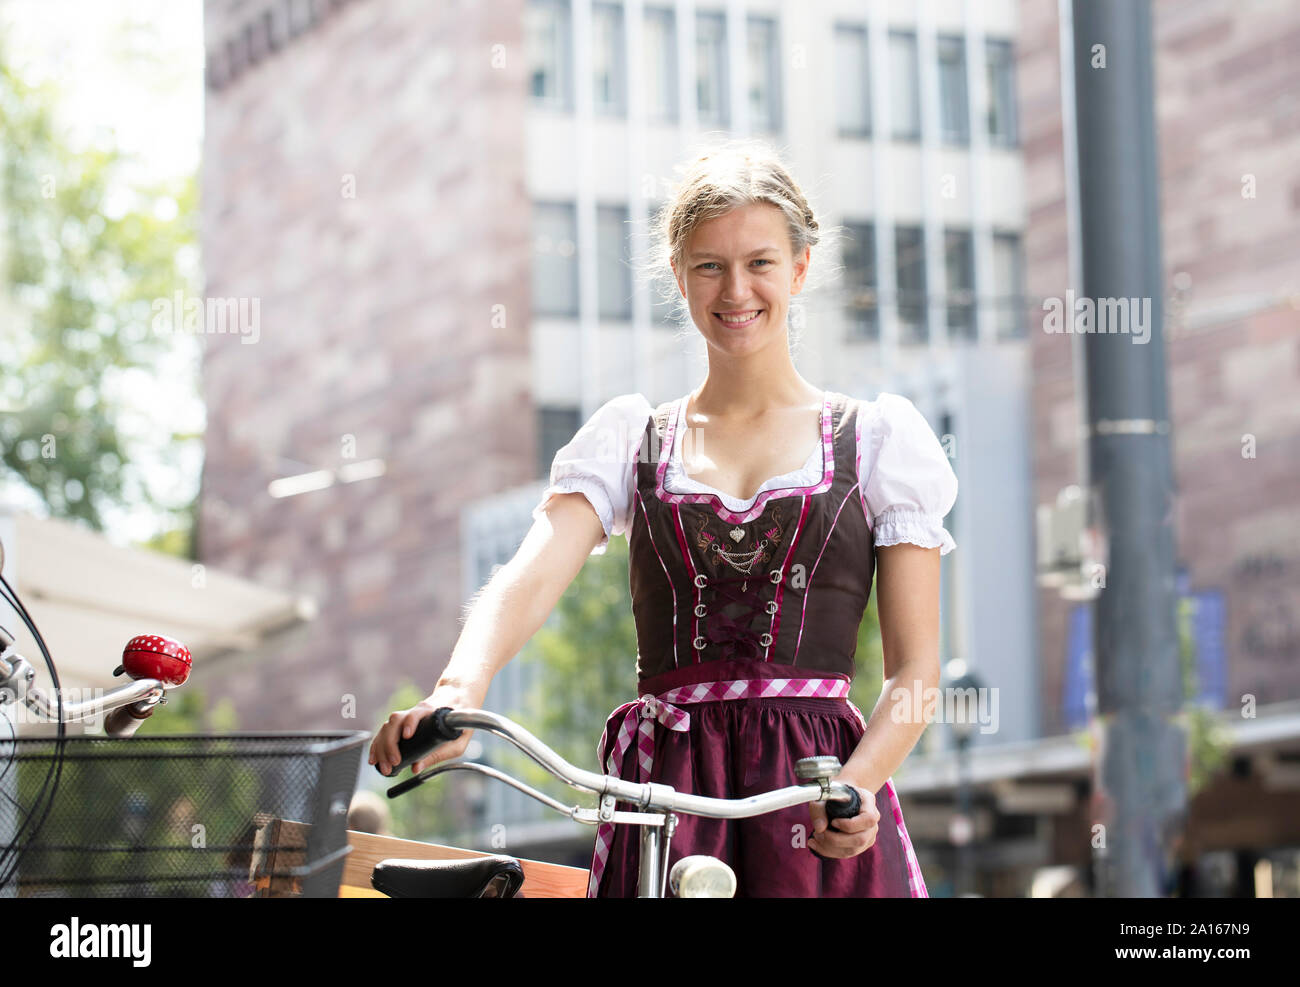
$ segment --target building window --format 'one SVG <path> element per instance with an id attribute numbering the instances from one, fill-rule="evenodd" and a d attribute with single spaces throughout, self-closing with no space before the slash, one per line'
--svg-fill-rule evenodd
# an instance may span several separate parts
<path id="1" fill-rule="evenodd" d="M 646 8 L 642 41 L 646 86 L 647 116 L 650 123 L 676 122 L 678 115 L 676 37 L 675 13 L 673 9 L 657 8 Z"/>
<path id="2" fill-rule="evenodd" d="M 628 212 L 626 206 L 597 205 L 598 298 L 599 318 L 611 320 L 629 320 L 631 316 L 631 293 Z"/>
<path id="3" fill-rule="evenodd" d="M 846 317 L 848 324 L 848 339 L 853 340 L 877 340 L 879 336 L 875 242 L 873 223 L 846 223 L 842 257 L 846 298 Z"/>
<path id="4" fill-rule="evenodd" d="M 900 342 L 905 344 L 924 343 L 928 340 L 928 324 L 924 243 L 923 229 L 919 227 L 900 226 L 895 228 L 895 251 L 898 292 L 898 313 L 900 325 Z"/>
<path id="5" fill-rule="evenodd" d="M 533 271 L 533 306 L 535 314 L 545 316 L 578 316 L 578 291 L 576 213 L 573 203 L 534 203 L 533 210 L 534 246 Z"/>
<path id="6" fill-rule="evenodd" d="M 697 16 L 696 41 L 696 79 L 698 120 L 702 126 L 729 127 L 728 80 L 728 66 L 726 54 L 726 20 L 724 14 L 699 12 Z"/>
<path id="7" fill-rule="evenodd" d="M 837 25 L 835 31 L 834 68 L 836 108 L 838 132 L 841 137 L 866 137 L 870 135 L 871 120 L 870 85 L 867 33 L 864 27 Z"/>
<path id="8" fill-rule="evenodd" d="M 986 41 L 986 61 L 989 99 L 987 127 L 991 144 L 1006 147 L 1016 147 L 1018 140 L 1016 113 L 1016 97 L 1014 73 L 1014 50 L 1012 44 L 1006 41 Z"/>
<path id="9" fill-rule="evenodd" d="M 530 90 L 534 103 L 558 110 L 572 111 L 572 102 L 569 4 L 566 0 L 530 0 L 526 14 L 527 56 L 529 60 Z"/>
<path id="10" fill-rule="evenodd" d="M 1023 267 L 1020 236 L 1014 234 L 1000 233 L 993 236 L 993 279 L 994 295 L 993 306 L 997 338 L 1023 338 L 1025 334 L 1023 284 Z"/>
<path id="11" fill-rule="evenodd" d="M 948 230 L 945 234 L 945 261 L 947 300 L 947 320 L 950 339 L 964 339 L 973 341 L 976 337 L 975 314 L 973 239 L 970 231 Z"/>
<path id="12" fill-rule="evenodd" d="M 949 144 L 964 145 L 969 143 L 969 126 L 965 51 L 964 40 L 959 37 L 939 37 L 937 41 L 940 109 L 941 140 Z"/>
<path id="13" fill-rule="evenodd" d="M 920 135 L 919 79 L 916 35 L 908 33 L 891 32 L 889 37 L 892 126 L 892 136 L 899 140 L 918 140 Z"/>
<path id="14" fill-rule="evenodd" d="M 538 420 L 538 476 L 542 479 L 549 479 L 550 472 L 555 456 L 559 450 L 573 439 L 582 424 L 579 409 L 574 407 L 544 407 L 537 408 Z"/>
<path id="15" fill-rule="evenodd" d="M 612 116 L 625 116 L 625 45 L 622 5 L 606 3 L 593 3 L 591 10 L 593 41 L 592 52 L 594 113 Z"/>
<path id="16" fill-rule="evenodd" d="M 781 126 L 781 113 L 780 62 L 778 56 L 777 25 L 774 19 L 752 17 L 748 19 L 749 93 L 749 110 L 751 127 L 757 133 L 777 133 Z"/>

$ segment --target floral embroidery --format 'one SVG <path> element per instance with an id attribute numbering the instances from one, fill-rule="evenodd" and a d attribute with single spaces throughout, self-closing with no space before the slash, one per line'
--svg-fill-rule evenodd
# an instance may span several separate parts
<path id="1" fill-rule="evenodd" d="M 695 519 L 696 536 L 695 544 L 714 571 L 720 569 L 723 562 L 743 575 L 749 575 L 771 559 L 774 550 L 784 537 L 783 505 L 777 504 L 770 511 L 770 518 L 766 517 L 767 512 L 753 522 L 763 535 L 754 546 L 746 549 L 744 543 L 749 534 L 746 526 L 726 526 L 726 542 L 719 534 L 720 521 L 713 512 L 697 512 Z M 729 542 L 736 542 L 735 550 L 727 547 Z M 742 532 L 740 539 L 734 536 L 736 529 Z"/>

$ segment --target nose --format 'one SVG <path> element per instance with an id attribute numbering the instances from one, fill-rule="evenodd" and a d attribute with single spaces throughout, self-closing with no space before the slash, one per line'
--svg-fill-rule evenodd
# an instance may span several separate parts
<path id="1" fill-rule="evenodd" d="M 725 305 L 738 307 L 749 300 L 752 296 L 749 286 L 749 274 L 742 263 L 739 268 L 729 267 L 722 277 L 722 288 L 720 300 Z"/>

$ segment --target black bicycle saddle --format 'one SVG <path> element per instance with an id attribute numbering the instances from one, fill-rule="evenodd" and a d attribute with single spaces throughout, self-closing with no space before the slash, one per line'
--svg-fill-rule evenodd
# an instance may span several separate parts
<path id="1" fill-rule="evenodd" d="M 372 887 L 389 897 L 398 898 L 459 898 L 516 897 L 524 881 L 524 872 L 518 860 L 504 855 L 448 860 L 398 859 L 383 860 L 373 868 L 371 879 Z"/>

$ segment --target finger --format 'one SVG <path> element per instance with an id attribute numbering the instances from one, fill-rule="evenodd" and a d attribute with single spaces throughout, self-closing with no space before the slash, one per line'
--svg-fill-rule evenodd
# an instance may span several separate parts
<path id="1" fill-rule="evenodd" d="M 395 737 L 400 721 L 400 714 L 394 713 L 382 729 L 380 738 L 381 760 L 386 765 L 393 765 L 399 759 L 396 755 Z"/>
<path id="2" fill-rule="evenodd" d="M 819 803 L 810 803 L 810 809 L 812 825 L 814 834 L 824 831 L 828 827 L 828 822 L 824 806 Z"/>
<path id="3" fill-rule="evenodd" d="M 860 833 L 876 824 L 869 817 L 861 813 L 857 816 L 833 819 L 828 827 L 828 831 L 837 831 L 843 833 Z"/>
<path id="4" fill-rule="evenodd" d="M 871 815 L 874 819 L 879 820 L 880 816 L 876 800 L 875 795 L 863 789 L 858 789 L 862 796 L 863 806 L 863 811 Z"/>
<path id="5" fill-rule="evenodd" d="M 864 816 L 860 815 L 849 819 L 832 820 L 832 824 L 821 837 L 834 845 L 845 846 L 855 845 L 867 835 L 875 831 L 879 825 Z"/>
<path id="6" fill-rule="evenodd" d="M 826 856 L 837 857 L 851 857 L 867 850 L 874 843 L 875 833 L 873 829 L 862 833 L 836 834 L 836 830 L 828 830 L 816 838 L 814 849 Z"/>
<path id="7" fill-rule="evenodd" d="M 816 839 L 819 845 L 835 850 L 843 850 L 851 847 L 858 838 L 858 834 L 844 833 L 832 828 L 828 829 L 817 835 Z"/>
<path id="8" fill-rule="evenodd" d="M 388 734 L 388 763 L 394 767 L 400 763 L 402 757 L 399 747 L 399 741 L 409 735 L 404 732 L 410 717 L 409 710 L 397 723 L 393 724 Z"/>
<path id="9" fill-rule="evenodd" d="M 849 855 L 842 847 L 834 844 L 826 838 L 826 833 L 813 840 L 810 840 L 808 846 L 815 852 L 821 856 L 826 858 L 837 859 Z"/>

